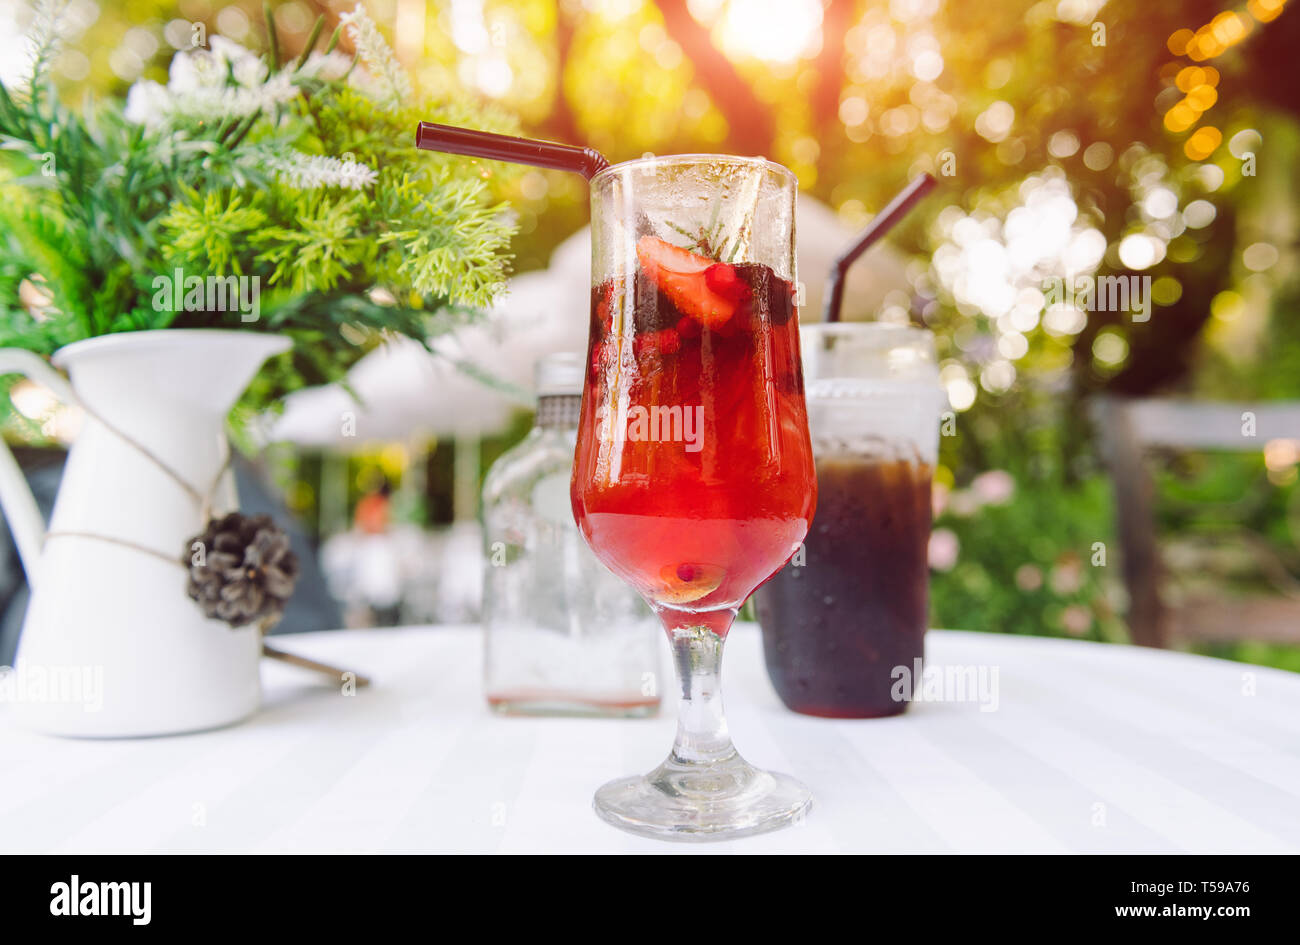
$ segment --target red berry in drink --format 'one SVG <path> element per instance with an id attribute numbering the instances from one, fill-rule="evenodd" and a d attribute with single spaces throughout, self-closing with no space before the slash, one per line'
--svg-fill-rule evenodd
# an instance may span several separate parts
<path id="1" fill-rule="evenodd" d="M 681 349 L 681 337 L 675 329 L 669 328 L 636 336 L 634 343 L 634 351 L 638 357 L 647 356 L 663 356 L 675 354 Z"/>
<path id="2" fill-rule="evenodd" d="M 720 294 L 734 298 L 739 299 L 747 287 L 739 277 L 734 267 L 724 263 L 716 263 L 705 270 L 705 280 L 710 289 Z"/>
<path id="3" fill-rule="evenodd" d="M 644 236 L 637 243 L 638 260 L 645 274 L 680 312 L 696 320 L 706 328 L 715 329 L 726 323 L 736 311 L 738 298 L 725 273 L 717 272 L 710 278 L 708 270 L 729 267 L 651 236 Z M 710 279 L 726 288 L 722 291 L 712 288 Z"/>

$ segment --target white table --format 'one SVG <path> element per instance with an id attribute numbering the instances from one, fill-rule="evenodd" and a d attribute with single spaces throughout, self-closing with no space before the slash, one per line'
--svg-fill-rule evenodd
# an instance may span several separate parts
<path id="1" fill-rule="evenodd" d="M 799 775 L 815 792 L 815 809 L 802 825 L 764 836 L 708 845 L 672 844 L 632 837 L 601 823 L 590 810 L 592 791 L 607 779 L 652 768 L 666 754 L 675 727 L 671 705 L 657 720 L 506 719 L 489 714 L 481 694 L 481 649 L 475 628 L 431 628 L 327 633 L 278 638 L 282 647 L 370 672 L 376 685 L 349 698 L 292 667 L 265 663 L 266 710 L 240 726 L 196 735 L 142 740 L 73 741 L 26 733 L 0 714 L 0 848 L 7 851 L 836 851 L 1300 851 L 1300 675 L 1179 654 L 1080 642 L 938 631 L 928 637 L 929 664 L 997 669 L 997 709 L 986 712 L 978 701 L 921 703 L 889 720 L 831 721 L 799 716 L 783 710 L 766 679 L 756 627 L 735 629 L 724 664 L 729 721 L 739 749 L 754 763 Z"/>

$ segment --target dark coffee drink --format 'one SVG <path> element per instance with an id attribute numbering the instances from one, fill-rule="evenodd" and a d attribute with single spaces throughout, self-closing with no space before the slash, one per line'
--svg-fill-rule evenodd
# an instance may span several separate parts
<path id="1" fill-rule="evenodd" d="M 788 708 L 806 714 L 844 719 L 896 715 L 908 707 L 898 692 L 911 693 L 896 680 L 894 667 L 906 667 L 909 681 L 921 656 L 928 613 L 928 544 L 931 522 L 931 468 L 920 461 L 833 454 L 817 457 L 818 509 L 805 541 L 802 567 L 799 554 L 756 594 L 755 601 L 763 632 L 767 668 L 776 691 Z"/>

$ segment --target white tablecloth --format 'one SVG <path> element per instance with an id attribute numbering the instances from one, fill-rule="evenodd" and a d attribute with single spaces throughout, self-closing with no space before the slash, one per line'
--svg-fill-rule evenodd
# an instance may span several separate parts
<path id="1" fill-rule="evenodd" d="M 814 791 L 814 809 L 802 825 L 769 835 L 710 845 L 671 844 L 633 837 L 601 823 L 591 811 L 591 794 L 604 780 L 653 767 L 667 752 L 675 725 L 671 706 L 656 720 L 507 719 L 489 714 L 481 694 L 481 648 L 474 628 L 431 628 L 329 633 L 277 638 L 286 649 L 353 666 L 374 676 L 374 686 L 347 697 L 300 670 L 265 662 L 265 708 L 255 719 L 227 729 L 182 737 L 107 741 L 62 740 L 21 731 L 0 711 L 0 848 L 9 851 L 1072 851 L 1300 851 L 1300 675 L 1185 655 L 1090 643 L 938 631 L 928 637 L 929 664 L 997 669 L 997 701 L 920 702 L 900 718 L 836 722 L 799 716 L 783 710 L 766 679 L 756 627 L 741 625 L 733 632 L 724 663 L 728 716 L 737 746 L 751 762 L 800 776 Z"/>

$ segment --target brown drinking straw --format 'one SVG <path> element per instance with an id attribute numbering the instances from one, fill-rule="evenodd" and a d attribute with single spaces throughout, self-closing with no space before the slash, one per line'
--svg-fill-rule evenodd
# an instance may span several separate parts
<path id="1" fill-rule="evenodd" d="M 873 218 L 868 225 L 834 263 L 830 274 L 829 289 L 824 310 L 824 321 L 838 323 L 843 300 L 843 284 L 848 269 L 861 255 L 882 237 L 923 197 L 937 184 L 936 179 L 928 173 L 924 173 L 911 181 L 905 189 L 895 196 L 885 208 Z"/>
<path id="2" fill-rule="evenodd" d="M 449 153 L 579 173 L 589 180 L 602 170 L 610 166 L 610 162 L 594 149 L 584 148 L 547 141 L 509 136 L 453 126 L 420 121 L 417 129 L 416 146 L 421 149 Z"/>

